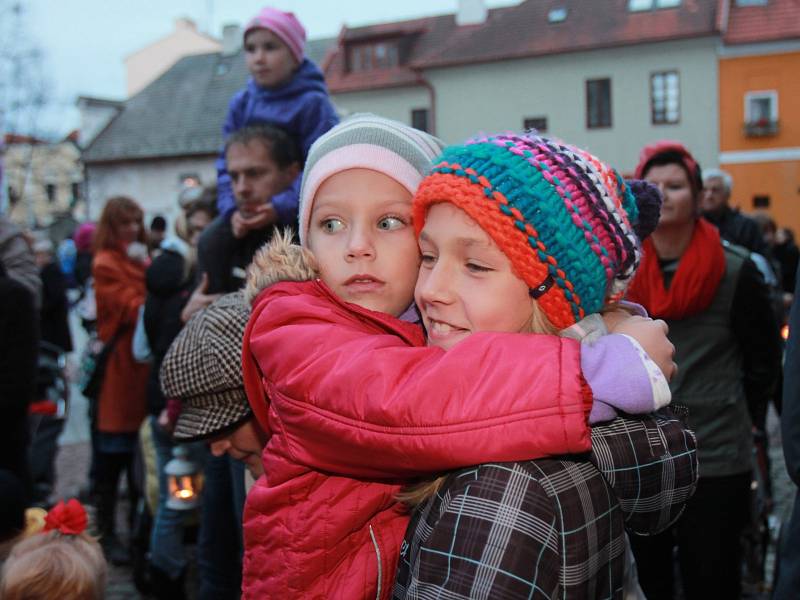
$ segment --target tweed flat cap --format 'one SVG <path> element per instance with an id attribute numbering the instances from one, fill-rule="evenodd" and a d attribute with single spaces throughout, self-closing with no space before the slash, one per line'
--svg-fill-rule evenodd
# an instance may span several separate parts
<path id="1" fill-rule="evenodd" d="M 207 438 L 229 430 L 252 415 L 244 390 L 241 363 L 242 338 L 250 315 L 250 306 L 244 302 L 244 294 L 240 291 L 222 296 L 202 311 L 193 316 L 173 342 L 164 358 L 159 376 L 163 393 L 168 398 L 179 398 L 182 402 L 182 409 L 173 434 L 177 441 L 192 441 Z"/>

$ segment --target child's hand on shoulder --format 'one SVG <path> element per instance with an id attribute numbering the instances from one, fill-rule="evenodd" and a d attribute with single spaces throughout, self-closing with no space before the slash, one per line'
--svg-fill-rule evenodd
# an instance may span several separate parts
<path id="1" fill-rule="evenodd" d="M 623 334 L 635 339 L 661 370 L 668 381 L 677 373 L 677 366 L 673 360 L 676 347 L 668 340 L 668 326 L 662 319 L 654 320 L 640 316 L 632 316 L 625 311 L 619 310 L 604 314 L 604 319 L 610 333 Z"/>

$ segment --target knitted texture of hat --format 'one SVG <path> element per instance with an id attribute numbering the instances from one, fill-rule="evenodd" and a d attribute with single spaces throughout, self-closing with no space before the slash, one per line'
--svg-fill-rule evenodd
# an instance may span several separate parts
<path id="1" fill-rule="evenodd" d="M 639 215 L 636 200 L 620 174 L 587 152 L 531 133 L 501 135 L 472 139 L 464 145 L 448 147 L 434 165 L 431 175 L 425 178 L 414 197 L 413 218 L 417 232 L 422 230 L 428 208 L 434 203 L 449 202 L 462 209 L 485 230 L 510 260 L 515 273 L 526 282 L 552 324 L 561 329 L 602 308 L 607 300 L 621 297 L 641 258 L 641 247 L 633 227 Z"/>
<path id="2" fill-rule="evenodd" d="M 243 35 L 244 40 L 251 30 L 261 28 L 270 30 L 284 42 L 299 63 L 303 61 L 306 36 L 304 27 L 292 12 L 286 12 L 270 7 L 264 7 L 247 23 Z"/>
<path id="3" fill-rule="evenodd" d="M 299 232 L 301 244 L 305 246 L 308 234 L 310 214 L 317 191 L 324 181 L 337 173 L 350 169 L 361 168 L 379 172 L 395 180 L 413 194 L 424 176 L 429 172 L 433 159 L 443 150 L 444 144 L 433 136 L 402 123 L 371 114 L 363 113 L 354 115 L 331 129 L 314 143 L 308 153 L 301 186 L 299 204 Z"/>

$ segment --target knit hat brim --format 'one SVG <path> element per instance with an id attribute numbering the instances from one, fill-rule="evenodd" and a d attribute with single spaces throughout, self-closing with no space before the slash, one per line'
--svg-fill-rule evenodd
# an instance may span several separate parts
<path id="1" fill-rule="evenodd" d="M 536 289 L 549 278 L 549 266 L 532 253 L 528 235 L 514 224 L 513 219 L 505 218 L 500 207 L 509 208 L 509 202 L 502 193 L 495 189 L 492 194 L 496 211 L 487 210 L 487 196 L 484 190 L 491 186 L 481 175 L 466 172 L 477 177 L 480 185 L 476 185 L 467 178 L 447 173 L 434 173 L 425 178 L 414 197 L 412 216 L 417 235 L 421 232 L 428 211 L 432 205 L 444 202 L 452 204 L 461 209 L 484 230 L 511 260 L 513 272 L 532 289 Z M 555 327 L 562 329 L 575 323 L 570 304 L 560 286 L 552 286 L 536 299 Z"/>
<path id="2" fill-rule="evenodd" d="M 315 198 L 320 186 L 330 177 L 342 171 L 359 168 L 372 170 L 385 175 L 396 181 L 413 194 L 424 176 L 428 173 L 433 160 L 445 145 L 437 138 L 399 122 L 366 113 L 354 115 L 328 131 L 313 144 L 307 157 L 301 188 L 299 206 L 299 234 L 302 245 L 306 246 L 311 214 Z"/>

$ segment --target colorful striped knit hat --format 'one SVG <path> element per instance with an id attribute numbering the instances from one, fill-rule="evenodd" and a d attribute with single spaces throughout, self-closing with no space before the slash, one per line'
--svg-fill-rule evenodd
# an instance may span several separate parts
<path id="1" fill-rule="evenodd" d="M 658 221 L 661 198 L 657 188 L 645 182 L 625 182 L 617 172 L 585 151 L 531 133 L 501 135 L 476 138 L 462 145 L 448 147 L 434 163 L 431 175 L 424 179 L 414 198 L 413 217 L 417 233 L 422 230 L 428 208 L 434 203 L 449 202 L 461 208 L 488 233 L 510 260 L 515 273 L 528 284 L 534 297 L 553 325 L 560 329 L 568 327 L 587 315 L 599 311 L 607 301 L 621 298 L 641 259 L 640 239 L 652 232 Z"/>
<path id="2" fill-rule="evenodd" d="M 327 179 L 337 173 L 350 169 L 360 168 L 373 170 L 392 178 L 413 194 L 424 177 L 429 172 L 433 159 L 444 149 L 444 144 L 433 136 L 402 123 L 367 113 L 358 113 L 340 123 L 316 140 L 310 149 L 306 160 L 301 187 L 299 203 L 299 234 L 302 245 L 306 244 L 312 207 L 319 186 Z"/>

